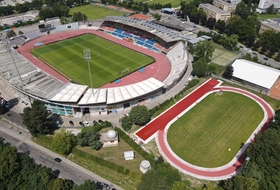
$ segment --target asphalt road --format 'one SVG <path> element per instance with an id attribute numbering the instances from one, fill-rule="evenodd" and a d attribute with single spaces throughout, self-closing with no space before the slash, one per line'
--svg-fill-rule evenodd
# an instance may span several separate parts
<path id="1" fill-rule="evenodd" d="M 4 141 L 9 143 L 13 146 L 17 147 L 19 152 L 29 152 L 29 156 L 34 159 L 34 161 L 38 164 L 40 164 L 47 167 L 52 168 L 53 171 L 57 171 L 53 173 L 59 174 L 58 175 L 58 177 L 62 177 L 61 178 L 73 180 L 76 184 L 81 184 L 86 180 L 92 180 L 96 181 L 97 180 L 93 178 L 84 173 L 79 171 L 75 168 L 68 164 L 63 162 L 59 163 L 53 160 L 55 159 L 29 144 L 25 143 L 20 140 L 13 137 L 1 131 L 0 132 L 0 136 L 4 138 L 5 139 Z"/>
<path id="2" fill-rule="evenodd" d="M 58 177 L 72 180 L 76 184 L 82 184 L 86 180 L 90 179 L 91 180 L 100 182 L 104 182 L 117 189 L 122 189 L 114 184 L 81 167 L 67 159 L 64 158 L 38 145 L 30 140 L 30 134 L 27 133 L 5 122 L 0 120 L 0 137 L 4 138 L 4 142 L 9 142 L 13 146 L 17 147 L 19 152 L 28 153 L 31 158 L 33 158 L 36 163 L 51 168 Z M 59 163 L 53 159 L 57 157 L 61 158 L 62 161 Z"/>
<path id="3" fill-rule="evenodd" d="M 253 57 L 257 56 L 258 58 L 258 62 L 262 62 L 261 63 L 269 65 L 274 68 L 279 69 L 280 67 L 280 63 L 274 60 L 269 58 L 264 55 L 260 54 L 257 52 L 252 50 L 245 47 L 244 48 L 240 48 L 241 53 L 246 54 L 248 53 Z"/>

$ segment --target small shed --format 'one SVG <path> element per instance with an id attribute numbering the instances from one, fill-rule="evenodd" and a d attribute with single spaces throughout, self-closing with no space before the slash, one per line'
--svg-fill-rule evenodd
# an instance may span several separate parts
<path id="1" fill-rule="evenodd" d="M 125 150 L 124 155 L 125 160 L 133 160 L 135 156 L 134 153 L 134 151 L 126 151 Z"/>

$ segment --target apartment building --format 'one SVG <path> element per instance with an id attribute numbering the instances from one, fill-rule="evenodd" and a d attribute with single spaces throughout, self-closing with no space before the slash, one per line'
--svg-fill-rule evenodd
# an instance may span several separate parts
<path id="1" fill-rule="evenodd" d="M 223 10 L 227 12 L 230 12 L 231 13 L 235 11 L 236 7 L 236 5 L 229 3 L 223 0 L 214 0 L 213 3 L 214 6 Z"/>
<path id="2" fill-rule="evenodd" d="M 217 20 L 221 20 L 228 21 L 226 20 L 230 19 L 231 13 L 229 12 L 227 12 L 221 9 L 216 7 L 216 6 L 206 3 L 207 4 L 201 4 L 199 5 L 199 9 L 201 9 L 206 13 L 207 19 L 211 17 L 216 19 Z"/>
<path id="3" fill-rule="evenodd" d="M 261 25 L 260 28 L 259 33 L 263 33 L 266 30 L 273 30 L 277 32 L 280 32 L 280 19 L 269 19 L 261 21 Z"/>

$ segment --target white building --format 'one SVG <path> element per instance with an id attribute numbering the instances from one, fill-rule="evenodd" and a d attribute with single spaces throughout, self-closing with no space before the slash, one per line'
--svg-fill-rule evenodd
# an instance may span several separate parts
<path id="1" fill-rule="evenodd" d="M 143 160 L 140 165 L 140 169 L 142 173 L 145 173 L 151 169 L 151 165 L 149 161 L 147 160 Z"/>
<path id="2" fill-rule="evenodd" d="M 233 78 L 239 81 L 245 82 L 248 85 L 265 90 L 267 92 L 272 88 L 274 84 L 277 80 L 279 78 L 280 72 L 279 70 L 266 66 L 256 63 L 242 59 L 237 59 L 232 65 L 232 66 L 234 70 L 233 74 Z"/>
<path id="3" fill-rule="evenodd" d="M 125 150 L 124 155 L 125 160 L 133 160 L 135 156 L 134 153 L 134 151 L 126 151 Z"/>
<path id="4" fill-rule="evenodd" d="M 100 136 L 100 142 L 103 144 L 102 147 L 109 147 L 118 146 L 118 136 L 117 132 L 113 130 L 110 130 L 106 133 L 101 133 Z"/>
<path id="5" fill-rule="evenodd" d="M 278 9 L 279 12 L 280 6 L 280 0 L 260 0 L 258 7 L 256 11 L 260 13 L 266 12 L 267 7 L 268 8 L 273 4 L 275 9 Z"/>

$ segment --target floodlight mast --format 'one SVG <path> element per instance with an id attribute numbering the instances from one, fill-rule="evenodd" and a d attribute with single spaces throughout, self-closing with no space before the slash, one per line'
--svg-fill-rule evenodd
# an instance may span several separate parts
<path id="1" fill-rule="evenodd" d="M 84 49 L 83 51 L 84 55 L 84 59 L 87 61 L 88 65 L 89 74 L 90 80 L 92 91 L 93 94 L 93 89 L 92 78 L 91 74 L 90 65 L 89 63 L 91 59 L 90 49 Z"/>
<path id="2" fill-rule="evenodd" d="M 14 64 L 18 75 L 22 85 L 22 89 L 24 86 L 24 84 L 18 68 L 16 63 L 12 54 L 12 48 L 9 40 L 7 38 L 7 49 L 11 56 L 13 64 Z"/>

